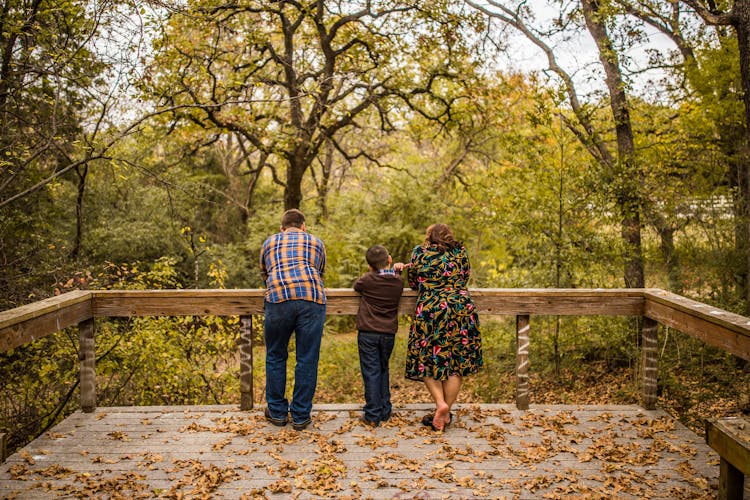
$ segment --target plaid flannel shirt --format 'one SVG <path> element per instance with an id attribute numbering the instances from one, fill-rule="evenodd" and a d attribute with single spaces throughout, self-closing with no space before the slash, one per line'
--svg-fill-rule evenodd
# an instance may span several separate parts
<path id="1" fill-rule="evenodd" d="M 288 228 L 284 231 L 273 235 L 267 238 L 262 247 L 260 259 L 261 274 L 266 284 L 265 300 L 272 303 L 277 303 L 289 300 L 305 300 L 322 304 L 326 303 L 323 280 L 323 275 L 326 262 L 325 246 L 320 239 L 300 229 L 294 228 Z"/>

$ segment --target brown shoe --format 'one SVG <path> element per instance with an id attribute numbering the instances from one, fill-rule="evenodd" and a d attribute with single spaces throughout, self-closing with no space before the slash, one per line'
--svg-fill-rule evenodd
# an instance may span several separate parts
<path id="1" fill-rule="evenodd" d="M 268 408 L 266 408 L 264 414 L 265 419 L 269 422 L 276 426 L 277 426 L 281 427 L 286 425 L 287 421 L 286 417 L 282 419 L 274 418 L 270 413 Z"/>
<path id="2" fill-rule="evenodd" d="M 311 423 L 311 418 L 308 417 L 304 422 L 299 423 L 293 422 L 292 425 L 293 429 L 297 431 L 301 431 L 306 429 Z"/>

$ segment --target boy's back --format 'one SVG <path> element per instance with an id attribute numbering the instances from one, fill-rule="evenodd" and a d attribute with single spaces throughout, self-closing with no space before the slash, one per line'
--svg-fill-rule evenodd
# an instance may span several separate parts
<path id="1" fill-rule="evenodd" d="M 361 298 L 356 321 L 358 336 L 357 340 L 361 371 L 364 385 L 365 402 L 362 419 L 366 425 L 377 426 L 381 423 L 390 419 L 392 408 L 390 399 L 389 360 L 395 344 L 395 335 L 398 329 L 398 308 L 404 287 L 403 278 L 391 268 L 392 259 L 384 245 L 374 245 L 368 249 L 365 256 L 370 271 L 361 276 L 354 284 L 353 289 L 361 294 Z"/>
<path id="2" fill-rule="evenodd" d="M 395 334 L 398 329 L 398 307 L 404 288 L 403 280 L 401 276 L 389 270 L 367 272 L 354 283 L 354 290 L 360 293 L 362 297 L 356 319 L 356 328 L 361 331 Z"/>

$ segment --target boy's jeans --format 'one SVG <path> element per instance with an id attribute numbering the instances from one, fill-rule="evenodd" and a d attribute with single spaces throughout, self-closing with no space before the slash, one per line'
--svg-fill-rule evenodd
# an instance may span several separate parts
<path id="1" fill-rule="evenodd" d="M 395 344 L 395 335 L 364 331 L 358 331 L 358 345 L 360 364 L 364 385 L 365 399 L 366 403 L 363 409 L 365 419 L 372 423 L 377 424 L 390 418 L 392 407 L 390 400 L 389 373 L 389 359 Z"/>
<path id="2" fill-rule="evenodd" d="M 266 400 L 269 412 L 273 418 L 284 419 L 289 411 L 294 423 L 303 423 L 309 419 L 312 408 L 312 400 L 316 389 L 319 354 L 326 312 L 326 305 L 303 300 L 291 300 L 279 303 L 265 302 L 264 336 L 266 347 Z M 285 396 L 286 382 L 286 369 L 288 354 L 288 345 L 293 332 L 295 333 L 296 355 L 295 378 L 291 406 Z"/>

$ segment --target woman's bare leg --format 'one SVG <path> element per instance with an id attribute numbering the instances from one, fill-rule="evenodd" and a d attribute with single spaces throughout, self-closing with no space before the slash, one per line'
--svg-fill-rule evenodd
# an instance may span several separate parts
<path id="1" fill-rule="evenodd" d="M 441 431 L 449 420 L 450 406 L 447 404 L 443 390 L 443 382 L 427 377 L 424 382 L 434 401 L 436 406 L 436 412 L 433 421 L 433 427 Z"/>
<path id="2" fill-rule="evenodd" d="M 445 402 L 448 406 L 448 413 L 445 417 L 445 425 L 449 424 L 451 420 L 450 411 L 458 396 L 462 383 L 462 377 L 458 375 L 451 375 L 446 381 L 442 381 L 443 394 Z"/>
<path id="3" fill-rule="evenodd" d="M 459 375 L 451 375 L 447 380 L 442 382 L 442 385 L 444 398 L 449 407 L 452 407 L 455 402 L 456 401 L 462 385 L 462 377 Z"/>

